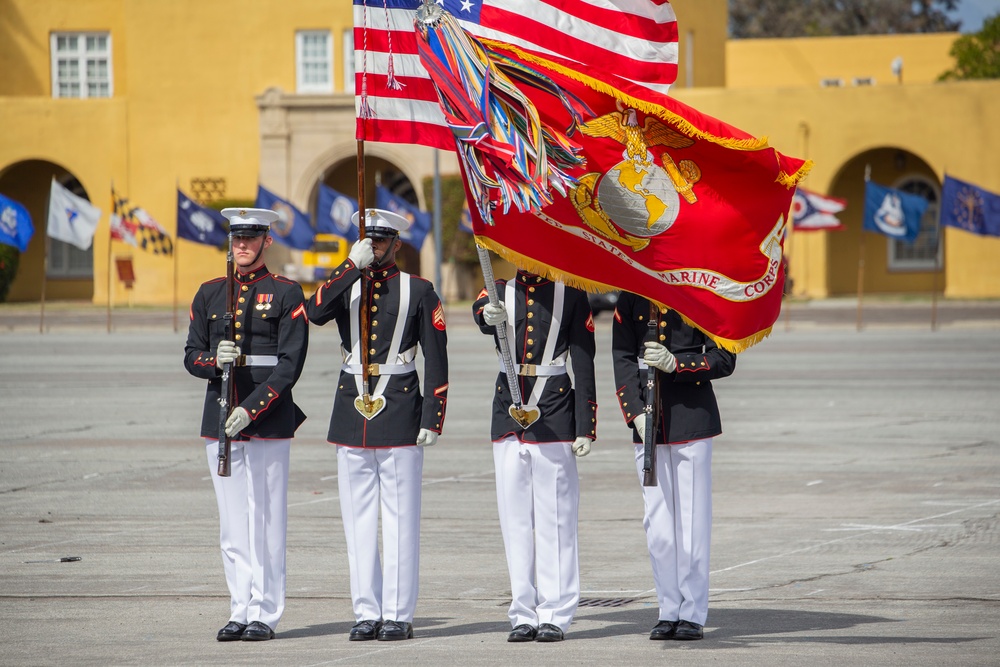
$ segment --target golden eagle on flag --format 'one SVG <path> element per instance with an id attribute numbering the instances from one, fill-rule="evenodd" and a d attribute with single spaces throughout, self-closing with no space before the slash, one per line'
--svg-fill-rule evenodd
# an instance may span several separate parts
<path id="1" fill-rule="evenodd" d="M 812 165 L 781 154 L 759 139 L 661 94 L 605 72 L 595 79 L 575 61 L 525 51 L 510 44 L 455 35 L 447 16 L 436 15 L 432 22 L 417 23 L 421 59 L 438 91 L 442 109 L 454 133 L 470 199 L 476 241 L 519 266 L 591 291 L 626 290 L 675 310 L 725 348 L 740 352 L 766 337 L 779 314 L 783 284 L 782 245 L 795 186 Z"/>

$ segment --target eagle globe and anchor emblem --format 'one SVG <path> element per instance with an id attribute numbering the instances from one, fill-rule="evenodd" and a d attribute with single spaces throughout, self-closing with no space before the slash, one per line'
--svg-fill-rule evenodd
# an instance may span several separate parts
<path id="1" fill-rule="evenodd" d="M 682 160 L 677 164 L 665 150 L 660 156 L 661 166 L 649 150 L 650 146 L 664 146 L 675 149 L 689 148 L 696 141 L 671 129 L 654 117 L 647 116 L 642 127 L 638 123 L 636 111 L 630 107 L 597 118 L 583 125 L 580 130 L 587 136 L 609 138 L 624 144 L 623 159 L 603 174 L 592 172 L 581 176 L 570 198 L 584 223 L 600 235 L 638 251 L 647 247 L 651 239 L 669 229 L 678 217 L 680 198 L 691 204 L 698 202 L 692 186 L 701 179 L 701 169 L 692 160 Z"/>

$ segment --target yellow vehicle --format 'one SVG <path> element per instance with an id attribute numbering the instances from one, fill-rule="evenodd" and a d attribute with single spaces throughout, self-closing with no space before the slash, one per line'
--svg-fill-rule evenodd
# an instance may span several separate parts
<path id="1" fill-rule="evenodd" d="M 316 234 L 313 247 L 307 251 L 303 251 L 301 262 L 302 266 L 301 277 L 303 282 L 310 283 L 316 283 L 323 282 L 329 275 L 332 268 L 338 266 L 346 260 L 349 252 L 349 242 L 342 237 L 330 234 Z"/>

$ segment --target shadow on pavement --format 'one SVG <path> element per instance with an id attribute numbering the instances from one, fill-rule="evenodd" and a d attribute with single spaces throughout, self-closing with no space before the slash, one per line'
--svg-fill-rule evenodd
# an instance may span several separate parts
<path id="1" fill-rule="evenodd" d="M 954 644 L 980 640 L 989 637 L 965 638 L 925 636 L 921 637 L 853 635 L 841 632 L 832 637 L 819 635 L 786 637 L 776 636 L 787 633 L 846 630 L 876 623 L 898 623 L 898 619 L 867 615 L 775 609 L 752 609 L 740 610 L 724 609 L 711 611 L 703 642 L 662 642 L 666 646 L 681 645 L 706 649 L 719 648 L 733 648 L 735 644 L 747 647 L 757 644 L 821 643 L 870 645 L 889 644 L 918 644 L 923 643 Z M 581 620 L 606 622 L 609 626 L 591 630 L 576 631 L 572 627 L 566 638 L 590 639 L 620 636 L 624 634 L 646 635 L 656 622 L 655 609 L 612 611 L 595 615 L 587 614 Z"/>

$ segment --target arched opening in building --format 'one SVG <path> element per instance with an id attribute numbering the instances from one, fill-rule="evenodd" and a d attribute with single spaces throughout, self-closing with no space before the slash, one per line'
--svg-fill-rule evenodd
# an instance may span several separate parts
<path id="1" fill-rule="evenodd" d="M 838 215 L 845 226 L 844 231 L 827 234 L 827 281 L 829 294 L 833 296 L 857 294 L 860 277 L 864 294 L 883 293 L 924 293 L 944 288 L 942 235 L 939 228 L 939 205 L 941 184 L 935 172 L 927 162 L 914 153 L 898 147 L 880 147 L 859 154 L 845 163 L 832 182 L 830 194 L 848 201 L 847 209 Z M 928 200 L 929 206 L 921 221 L 921 232 L 912 244 L 863 229 L 865 202 L 865 173 L 870 169 L 869 176 L 872 182 L 921 196 Z M 863 257 L 863 269 L 858 268 Z"/>
<path id="2" fill-rule="evenodd" d="M 48 238 L 46 233 L 48 206 L 52 178 L 75 195 L 93 201 L 76 176 L 60 165 L 42 160 L 25 160 L 13 164 L 0 171 L 0 193 L 24 205 L 31 217 L 34 232 L 26 251 L 20 255 L 17 273 L 12 283 L 7 300 L 13 302 L 40 301 L 44 276 L 46 300 L 92 300 L 94 292 L 94 272 L 93 245 L 85 251 L 59 240 Z"/>
<path id="3" fill-rule="evenodd" d="M 374 206 L 377 185 L 387 188 L 391 193 L 415 206 L 419 206 L 419 199 L 414 186 L 404 174 L 391 162 L 379 157 L 367 156 L 365 163 L 365 200 L 367 208 Z M 323 184 L 353 199 L 357 199 L 358 177 L 356 161 L 352 159 L 347 159 L 333 165 L 326 171 L 321 180 Z M 397 254 L 397 263 L 401 270 L 418 276 L 421 271 L 420 252 L 415 248 L 405 243 Z M 318 185 L 310 198 L 312 203 L 313 219 L 317 219 Z"/>

